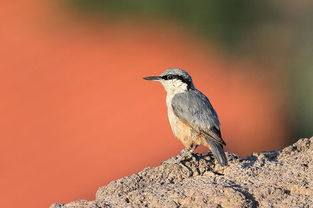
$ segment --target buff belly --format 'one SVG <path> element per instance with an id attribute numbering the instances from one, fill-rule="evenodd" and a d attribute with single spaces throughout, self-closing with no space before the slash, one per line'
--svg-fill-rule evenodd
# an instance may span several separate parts
<path id="1" fill-rule="evenodd" d="M 174 135 L 179 139 L 186 148 L 190 148 L 193 146 L 197 146 L 202 144 L 206 146 L 207 146 L 207 143 L 203 136 L 194 130 L 188 125 L 186 124 L 177 117 L 171 112 L 169 112 L 168 117 L 169 117 L 169 121 Z"/>

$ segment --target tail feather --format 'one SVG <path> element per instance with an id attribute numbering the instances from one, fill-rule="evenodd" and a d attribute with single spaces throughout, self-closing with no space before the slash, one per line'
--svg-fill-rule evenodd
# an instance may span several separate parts
<path id="1" fill-rule="evenodd" d="M 223 146 L 212 139 L 210 137 L 206 136 L 206 140 L 207 140 L 210 146 L 211 152 L 212 152 L 214 156 L 222 166 L 227 166 L 228 164 L 227 158 L 223 149 Z"/>

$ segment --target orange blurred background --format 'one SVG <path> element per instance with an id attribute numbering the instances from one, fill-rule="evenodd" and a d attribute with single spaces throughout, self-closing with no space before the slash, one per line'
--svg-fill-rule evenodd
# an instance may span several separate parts
<path id="1" fill-rule="evenodd" d="M 143 81 L 142 77 L 161 74 L 166 68 L 177 67 L 187 70 L 193 77 L 196 87 L 209 97 L 218 113 L 222 124 L 222 132 L 227 143 L 226 150 L 245 156 L 253 152 L 282 147 L 289 132 L 285 121 L 286 117 L 281 89 L 272 77 L 260 72 L 262 66 L 249 61 L 228 56 L 214 43 L 204 44 L 197 36 L 193 36 L 182 27 L 160 21 L 130 20 L 115 22 L 108 17 L 100 24 L 91 24 L 86 20 L 71 14 L 51 2 L 34 0 L 25 1 L 20 0 L 13 2 L 1 2 L 0 13 L 0 97 L 0 125 L 1 203 L 2 207 L 46 207 L 55 202 L 67 202 L 80 199 L 94 199 L 97 188 L 113 180 L 139 171 L 148 166 L 155 166 L 180 152 L 183 147 L 173 136 L 168 123 L 165 102 L 165 92 L 160 84 Z"/>

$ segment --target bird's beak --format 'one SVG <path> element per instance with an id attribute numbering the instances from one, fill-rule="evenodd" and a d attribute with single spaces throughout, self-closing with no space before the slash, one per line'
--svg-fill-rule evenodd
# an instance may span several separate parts
<path id="1" fill-rule="evenodd" d="M 153 81 L 158 81 L 162 79 L 160 76 L 148 76 L 150 77 L 145 77 L 142 79 Z"/>

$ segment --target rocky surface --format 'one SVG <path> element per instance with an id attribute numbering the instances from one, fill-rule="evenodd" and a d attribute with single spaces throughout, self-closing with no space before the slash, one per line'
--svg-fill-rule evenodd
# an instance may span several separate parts
<path id="1" fill-rule="evenodd" d="M 79 208 L 116 207 L 232 207 L 279 207 L 283 208 L 288 207 L 313 207 L 313 137 L 310 139 L 301 139 L 296 143 L 281 150 L 278 150 L 254 154 L 246 158 L 241 159 L 235 154 L 228 153 L 229 166 L 225 167 L 216 164 L 211 154 L 194 154 L 192 158 L 187 159 L 181 163 L 172 163 L 171 160 L 163 162 L 160 166 L 152 168 L 147 168 L 136 174 L 113 181 L 106 186 L 100 187 L 96 194 L 96 200 L 92 201 L 82 200 L 65 204 L 54 203 L 50 208 Z"/>

